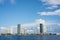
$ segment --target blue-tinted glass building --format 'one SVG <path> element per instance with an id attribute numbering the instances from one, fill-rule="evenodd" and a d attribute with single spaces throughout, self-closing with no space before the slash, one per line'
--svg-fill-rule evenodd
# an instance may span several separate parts
<path id="1" fill-rule="evenodd" d="M 40 24 L 40 33 L 43 33 L 43 24 Z"/>
<path id="2" fill-rule="evenodd" d="M 20 26 L 22 25 L 18 24 L 17 27 L 17 33 L 19 36 L 20 32 Z"/>

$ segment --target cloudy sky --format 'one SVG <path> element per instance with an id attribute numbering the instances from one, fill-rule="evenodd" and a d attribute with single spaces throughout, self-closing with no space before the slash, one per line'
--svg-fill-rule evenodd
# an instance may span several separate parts
<path id="1" fill-rule="evenodd" d="M 34 29 L 34 26 L 36 28 L 35 26 L 36 26 L 37 23 L 36 22 L 40 22 L 39 20 L 41 20 L 41 21 L 44 20 L 46 22 L 46 25 L 47 25 L 47 32 L 52 32 L 55 33 L 55 32 L 60 33 L 59 29 L 60 30 L 60 0 L 0 0 L 0 27 L 1 27 L 1 29 L 7 28 L 6 27 L 15 27 L 17 24 L 22 24 L 23 27 L 27 27 L 28 29 L 32 30 L 32 27 Z M 33 27 L 32 26 L 33 26 Z M 30 28 L 31 28 L 31 29 Z"/>

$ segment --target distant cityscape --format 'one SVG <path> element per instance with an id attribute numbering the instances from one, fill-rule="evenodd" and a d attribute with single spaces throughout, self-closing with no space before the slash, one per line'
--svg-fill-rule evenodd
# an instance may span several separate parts
<path id="1" fill-rule="evenodd" d="M 56 34 L 48 33 L 50 34 L 46 33 L 46 28 L 47 30 L 46 25 L 46 23 L 42 24 L 44 23 L 40 23 L 39 26 L 39 32 L 37 28 L 36 30 L 36 33 L 32 34 L 26 33 L 27 29 L 26 31 L 26 28 L 23 29 L 23 33 L 21 33 L 21 24 L 18 24 L 17 27 L 17 33 L 15 34 L 13 34 L 13 29 L 9 28 L 7 29 L 7 33 L 5 34 L 0 32 L 0 35 L 60 35 L 60 33 L 54 33 Z"/>

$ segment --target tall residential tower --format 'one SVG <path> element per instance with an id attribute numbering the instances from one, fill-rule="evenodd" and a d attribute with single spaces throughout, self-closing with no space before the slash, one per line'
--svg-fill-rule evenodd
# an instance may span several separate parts
<path id="1" fill-rule="evenodd" d="M 40 32 L 41 34 L 45 34 L 46 32 L 46 24 L 44 23 L 45 24 L 41 23 L 40 24 Z"/>
<path id="2" fill-rule="evenodd" d="M 43 33 L 44 29 L 43 31 L 43 24 L 41 22 L 40 27 L 40 33 Z"/>
<path id="3" fill-rule="evenodd" d="M 45 34 L 46 32 L 46 23 L 44 22 L 42 23 L 40 23 L 40 32 L 41 34 Z"/>
<path id="4" fill-rule="evenodd" d="M 21 24 L 18 24 L 17 27 L 17 34 L 19 35 L 20 34 L 20 30 Z"/>

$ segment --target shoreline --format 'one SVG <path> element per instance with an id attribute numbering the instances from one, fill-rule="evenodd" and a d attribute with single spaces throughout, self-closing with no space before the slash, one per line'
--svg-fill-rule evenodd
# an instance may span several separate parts
<path id="1" fill-rule="evenodd" d="M 60 35 L 0 35 L 1 36 L 60 36 Z"/>

